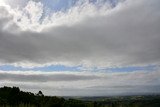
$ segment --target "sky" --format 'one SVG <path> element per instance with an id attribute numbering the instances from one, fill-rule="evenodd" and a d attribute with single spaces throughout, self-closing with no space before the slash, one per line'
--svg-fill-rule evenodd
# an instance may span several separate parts
<path id="1" fill-rule="evenodd" d="M 0 3 L 0 87 L 7 86 L 16 86 L 25 91 L 30 91 L 36 93 L 40 90 L 46 95 L 67 96 L 100 96 L 123 95 L 148 94 L 160 94 L 160 12 L 160 0 L 76 0 L 1 0 Z"/>

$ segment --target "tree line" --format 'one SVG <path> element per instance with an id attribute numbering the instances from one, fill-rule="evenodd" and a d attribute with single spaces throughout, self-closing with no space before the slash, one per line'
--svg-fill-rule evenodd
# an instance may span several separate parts
<path id="1" fill-rule="evenodd" d="M 66 100 L 65 99 L 61 97 L 51 96 L 44 96 L 42 92 L 40 91 L 36 94 L 34 94 L 30 92 L 26 92 L 22 91 L 17 87 L 9 87 L 3 86 L 5 87 L 0 88 L 0 107 L 93 107 L 89 105 L 93 105 L 91 104 L 86 102 L 86 103 L 82 101 L 74 99 L 70 99 Z"/>
<path id="2" fill-rule="evenodd" d="M 94 100 L 75 99 L 71 98 L 65 99 L 61 97 L 51 96 L 44 96 L 42 92 L 40 90 L 38 93 L 34 94 L 35 93 L 21 91 L 18 87 L 9 87 L 3 86 L 5 87 L 0 88 L 0 107 L 160 107 L 160 96 L 156 96 L 142 97 L 143 98 L 138 97 L 134 97 L 116 98 L 117 99 L 112 98 L 108 99 L 104 98 L 101 99 L 103 100 L 99 100 L 93 101 Z"/>

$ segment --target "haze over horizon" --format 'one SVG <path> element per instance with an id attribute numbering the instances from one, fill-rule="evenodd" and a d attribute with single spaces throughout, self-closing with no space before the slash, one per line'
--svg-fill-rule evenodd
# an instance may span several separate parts
<path id="1" fill-rule="evenodd" d="M 150 94 L 160 94 L 160 15 L 160 0 L 82 0 L 1 0 L 0 3 L 0 87 L 7 86 L 16 86 L 26 91 L 37 92 L 40 90 L 46 95 L 67 96 L 96 96 L 119 95 Z"/>

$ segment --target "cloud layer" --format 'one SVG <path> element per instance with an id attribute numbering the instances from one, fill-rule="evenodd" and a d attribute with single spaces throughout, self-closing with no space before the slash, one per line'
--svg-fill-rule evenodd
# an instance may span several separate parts
<path id="1" fill-rule="evenodd" d="M 80 73 L 74 72 L 68 72 L 62 73 L 54 72 L 37 72 L 33 71 L 27 72 L 17 72 L 19 71 L 5 72 L 1 71 L 0 74 L 0 86 L 18 86 L 24 90 L 35 92 L 37 92 L 41 90 L 47 95 L 60 95 L 65 96 L 63 95 L 78 96 L 93 96 L 114 95 L 120 95 L 143 94 L 160 93 L 160 78 L 159 80 L 160 73 L 159 69 L 156 70 L 152 72 L 142 71 L 129 72 L 131 73 L 123 72 L 115 73 L 109 72 L 105 73 L 103 72 L 99 73 L 79 72 Z"/>
<path id="2" fill-rule="evenodd" d="M 62 64 L 75 65 L 108 66 L 117 66 L 138 65 L 147 64 L 145 65 L 154 64 L 159 64 L 160 60 L 160 47 L 159 49 L 160 43 L 160 23 L 159 0 L 146 1 L 147 0 L 128 0 L 122 3 L 121 3 L 114 8 L 110 8 L 105 5 L 98 9 L 95 5 L 89 4 L 85 4 L 71 8 L 68 12 L 58 12 L 53 14 L 49 16 L 44 16 L 43 4 L 30 1 L 24 10 L 19 10 L 10 8 L 6 6 L 0 6 L 0 62 L 3 64 L 20 64 L 24 65 L 31 64 L 29 65 L 35 64 L 39 65 L 44 64 Z"/>
<path id="3" fill-rule="evenodd" d="M 143 94 L 152 93 L 160 93 L 160 72 L 159 68 L 160 62 L 160 10 L 160 0 L 118 0 L 118 3 L 114 6 L 107 2 L 105 4 L 103 0 L 96 4 L 88 2 L 78 3 L 64 11 L 58 11 L 56 12 L 47 8 L 43 3 L 32 0 L 26 0 L 26 4 L 24 3 L 24 8 L 12 6 L 0 2 L 0 65 L 6 65 L 28 67 L 36 68 L 36 66 L 44 67 L 52 65 L 50 66 L 79 67 L 84 71 L 89 68 L 92 69 L 107 68 L 100 72 L 72 72 L 52 72 L 32 71 L 28 72 L 16 71 L 0 71 L 0 86 L 8 85 L 9 86 L 18 86 L 25 90 L 34 91 L 42 90 L 46 95 L 115 95 L 134 94 L 139 93 Z M 116 68 L 118 65 L 122 70 L 126 67 L 132 68 L 132 66 L 139 68 L 147 67 L 145 71 L 144 70 L 128 72 L 107 72 L 108 68 Z M 155 69 L 147 70 L 148 66 L 153 66 Z"/>

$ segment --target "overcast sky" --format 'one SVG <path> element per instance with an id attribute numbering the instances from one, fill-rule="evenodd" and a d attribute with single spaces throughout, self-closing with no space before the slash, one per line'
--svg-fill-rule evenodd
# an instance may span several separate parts
<path id="1" fill-rule="evenodd" d="M 136 94 L 143 94 L 160 93 L 160 10 L 160 0 L 79 0 L 10 0 L 1 0 L 0 3 L 0 86 L 17 86 L 27 91 L 37 92 L 38 90 L 42 90 L 47 95 L 67 95 L 72 96 L 85 95 L 90 96 Z"/>

